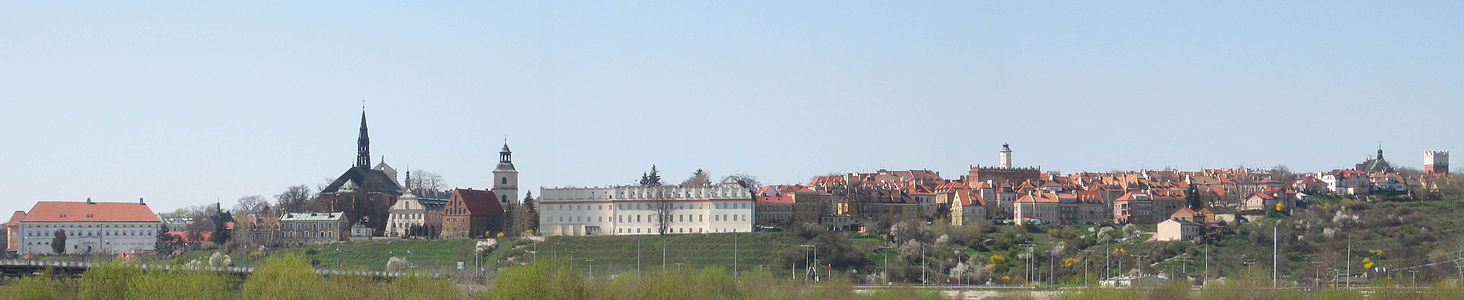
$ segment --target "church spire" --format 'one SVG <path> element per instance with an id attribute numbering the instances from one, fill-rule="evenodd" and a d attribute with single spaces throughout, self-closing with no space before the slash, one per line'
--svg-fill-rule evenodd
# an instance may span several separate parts
<path id="1" fill-rule="evenodd" d="M 356 167 L 370 168 L 368 128 L 367 130 L 366 114 L 363 107 L 359 132 L 358 143 L 358 154 L 356 163 Z"/>

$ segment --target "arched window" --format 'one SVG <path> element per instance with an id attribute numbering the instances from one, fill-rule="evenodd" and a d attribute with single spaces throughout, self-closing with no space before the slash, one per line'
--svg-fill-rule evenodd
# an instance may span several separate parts
<path id="1" fill-rule="evenodd" d="M 507 177 L 503 177 L 502 179 L 501 177 L 501 184 L 507 184 Z"/>

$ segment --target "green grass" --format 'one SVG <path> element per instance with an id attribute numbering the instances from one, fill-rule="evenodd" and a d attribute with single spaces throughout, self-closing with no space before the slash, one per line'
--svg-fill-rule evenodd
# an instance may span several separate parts
<path id="1" fill-rule="evenodd" d="M 589 266 L 588 259 L 594 259 L 595 273 L 604 274 L 636 271 L 638 239 L 640 244 L 640 260 L 642 270 L 660 269 L 664 258 L 666 268 L 676 268 L 680 262 L 680 268 L 700 268 L 714 266 L 723 266 L 731 270 L 734 263 L 734 236 L 730 233 L 713 234 L 696 234 L 657 236 L 603 236 L 581 237 L 550 237 L 544 242 L 529 247 L 527 255 L 532 255 L 533 247 L 537 247 L 537 255 L 572 259 L 577 269 L 587 270 Z M 741 233 L 736 235 L 737 261 L 740 270 L 748 270 L 761 266 L 779 270 L 778 254 L 787 249 L 799 247 L 807 241 L 797 237 L 780 233 Z M 867 240 L 855 244 L 868 244 Z"/>

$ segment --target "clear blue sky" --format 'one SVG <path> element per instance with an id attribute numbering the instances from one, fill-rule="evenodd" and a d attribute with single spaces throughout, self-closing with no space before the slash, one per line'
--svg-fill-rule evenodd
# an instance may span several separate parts
<path id="1" fill-rule="evenodd" d="M 674 182 L 703 167 L 717 177 L 736 171 L 756 175 L 766 183 L 797 183 L 830 172 L 928 168 L 956 178 L 971 164 L 995 164 L 1001 143 L 1011 142 L 1017 163 L 1064 171 L 1289 165 L 1294 170 L 1330 170 L 1359 162 L 1382 144 L 1397 165 L 1420 167 L 1422 150 L 1464 150 L 1461 137 L 1464 82 L 1464 2 L 1288 1 L 1226 1 L 1222 4 L 1078 2 L 753 1 L 563 2 L 380 3 L 376 2 L 172 3 L 69 3 L 0 1 L 0 134 L 7 142 L 0 152 L 9 171 L 0 176 L 4 209 L 23 210 L 40 200 L 134 201 L 143 196 L 159 211 L 252 195 L 273 196 L 291 184 L 317 185 L 352 165 L 361 100 L 367 101 L 374 161 L 440 173 L 451 186 L 487 188 L 502 138 L 508 136 L 525 191 L 544 186 L 629 184 L 654 163 Z"/>

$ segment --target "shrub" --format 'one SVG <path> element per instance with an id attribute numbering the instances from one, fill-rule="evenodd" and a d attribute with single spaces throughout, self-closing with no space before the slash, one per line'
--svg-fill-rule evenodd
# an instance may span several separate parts
<path id="1" fill-rule="evenodd" d="M 123 299 L 125 294 L 118 292 L 128 290 L 133 279 L 142 274 L 141 270 L 134 266 L 114 261 L 95 266 L 87 270 L 79 281 L 79 299 Z"/>
<path id="2" fill-rule="evenodd" d="M 316 275 L 307 258 L 298 254 L 286 254 L 278 256 L 271 257 L 251 275 L 242 287 L 242 293 L 245 299 L 313 299 L 322 298 L 319 294 L 319 288 L 323 283 L 320 277 Z"/>

